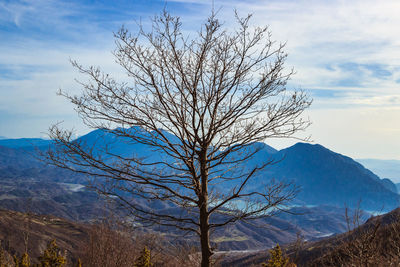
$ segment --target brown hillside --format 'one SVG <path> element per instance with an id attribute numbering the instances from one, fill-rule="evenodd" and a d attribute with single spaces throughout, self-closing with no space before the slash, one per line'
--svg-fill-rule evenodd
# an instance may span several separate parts
<path id="1" fill-rule="evenodd" d="M 365 223 L 345 233 L 336 235 L 313 242 L 299 242 L 284 247 L 283 250 L 288 257 L 299 266 L 314 267 L 329 266 L 333 267 L 340 266 L 356 266 L 375 267 L 400 266 L 400 207 L 384 215 L 372 217 Z M 249 251 L 245 253 L 234 255 L 224 260 L 222 266 L 258 266 L 267 259 L 269 254 L 268 250 L 260 251 Z"/>
<path id="2" fill-rule="evenodd" d="M 53 239 L 57 239 L 57 245 L 63 250 L 67 250 L 67 256 L 76 255 L 78 248 L 82 246 L 87 241 L 89 228 L 84 225 L 72 222 L 52 216 L 36 215 L 30 214 L 30 215 L 14 211 L 0 210 L 0 237 L 2 248 L 13 254 L 21 255 L 25 250 L 25 244 L 27 244 L 28 254 L 33 258 L 37 258 L 43 251 L 46 247 L 47 243 Z"/>
<path id="3" fill-rule="evenodd" d="M 400 266 L 400 207 L 389 213 L 371 218 L 364 224 L 344 234 L 307 245 L 299 254 L 300 266 L 367 266 L 381 267 L 392 266 Z"/>

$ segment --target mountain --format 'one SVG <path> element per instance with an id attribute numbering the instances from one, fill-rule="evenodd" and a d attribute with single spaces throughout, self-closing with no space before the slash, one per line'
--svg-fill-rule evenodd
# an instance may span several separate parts
<path id="1" fill-rule="evenodd" d="M 318 144 L 314 145 L 305 143 L 298 143 L 288 148 L 278 151 L 263 143 L 254 143 L 245 149 L 259 149 L 254 157 L 240 167 L 244 169 L 251 168 L 271 159 L 275 159 L 277 163 L 267 167 L 260 175 L 254 179 L 250 187 L 258 187 L 269 182 L 273 178 L 279 181 L 293 181 L 301 190 L 296 199 L 296 203 L 300 205 L 330 205 L 356 207 L 361 200 L 361 207 L 368 210 L 390 210 L 398 206 L 400 202 L 400 196 L 396 193 L 394 184 L 387 180 L 383 180 L 357 162 L 350 158 L 334 152 Z M 15 148 L 0 147 L 0 170 L 3 169 L 3 173 L 17 172 L 21 176 L 21 172 L 30 172 L 36 175 L 59 181 L 79 184 L 85 183 L 87 179 L 81 176 L 54 168 L 42 167 L 45 166 L 29 153 L 23 151 L 28 141 L 24 139 L 16 139 L 12 142 L 8 141 L 8 145 Z M 111 152 L 119 155 L 140 157 L 146 160 L 152 161 L 163 160 L 172 162 L 171 158 L 149 146 L 133 142 L 129 138 L 116 136 L 108 131 L 99 129 L 91 132 L 75 140 L 88 147 L 94 147 L 96 153 L 105 153 L 106 149 Z M 149 134 L 138 127 L 123 129 L 128 134 L 145 136 Z M 169 141 L 176 143 L 180 141 L 168 132 L 164 132 Z M 36 140 L 37 144 L 51 144 L 49 140 Z"/>
<path id="2" fill-rule="evenodd" d="M 263 248 L 278 243 L 286 243 L 294 240 L 299 230 L 309 239 L 320 237 L 345 231 L 344 211 L 342 206 L 356 207 L 360 199 L 362 208 L 370 210 L 390 209 L 398 205 L 400 196 L 393 192 L 393 185 L 387 180 L 382 180 L 372 172 L 350 158 L 331 151 L 323 146 L 300 143 L 279 151 L 263 143 L 253 143 L 245 149 L 258 149 L 254 157 L 239 168 L 251 168 L 271 159 L 275 159 L 277 163 L 267 167 L 260 175 L 256 177 L 250 186 L 257 187 L 267 184 L 273 178 L 283 181 L 293 181 L 301 190 L 291 210 L 294 214 L 303 214 L 295 216 L 284 213 L 277 217 L 255 221 L 251 224 L 240 222 L 217 231 L 213 236 L 215 245 L 221 250 Z M 21 139 L 8 143 L 9 147 L 0 146 L 0 207 L 15 210 L 26 211 L 27 202 L 32 212 L 54 214 L 68 219 L 89 220 L 101 213 L 104 202 L 92 192 L 80 188 L 87 183 L 87 177 L 61 169 L 49 166 L 37 158 L 35 147 L 26 147 L 26 141 Z M 115 136 L 104 130 L 96 130 L 74 141 L 95 149 L 96 153 L 104 153 L 106 146 L 111 152 L 126 156 L 138 156 L 154 160 L 172 160 L 165 155 L 142 144 L 135 143 L 126 138 Z M 178 208 L 158 203 L 154 203 L 138 200 L 144 205 L 162 211 L 179 212 Z M 140 128 L 126 129 L 132 134 L 136 133 L 147 135 Z M 166 132 L 165 133 L 170 141 L 177 142 L 176 137 Z M 266 228 L 255 229 L 254 225 L 270 225 Z M 51 143 L 38 141 L 37 144 L 51 145 Z"/>
<path id="3" fill-rule="evenodd" d="M 389 160 L 369 159 L 357 159 L 357 161 L 364 165 L 364 166 L 372 171 L 381 177 L 391 179 L 393 182 L 398 183 L 400 182 L 400 160 Z"/>
<path id="4" fill-rule="evenodd" d="M 293 205 L 328 205 L 340 207 L 346 206 L 356 208 L 360 204 L 363 209 L 374 211 L 388 211 L 397 207 L 400 203 L 400 197 L 397 193 L 396 185 L 388 179 L 381 179 L 375 174 L 351 158 L 332 151 L 318 144 L 298 143 L 285 149 L 278 151 L 262 150 L 262 143 L 255 143 L 245 148 L 244 152 L 260 150 L 253 157 L 233 171 L 251 170 L 265 162 L 273 160 L 274 162 L 257 174 L 249 184 L 247 190 L 249 191 L 264 187 L 268 187 L 272 180 L 280 182 L 291 183 L 299 188 L 299 192 L 294 201 Z M 229 181 L 220 186 L 220 190 L 227 188 L 233 188 L 235 185 L 235 181 L 231 182 Z M 244 151 L 237 151 L 238 155 Z M 235 154 L 230 157 L 235 159 Z"/>
<path id="5" fill-rule="evenodd" d="M 35 148 L 20 147 L 18 148 L 12 148 L 0 146 L 0 179 L 7 178 L 17 179 L 18 178 L 26 178 L 33 179 L 37 182 L 42 181 L 73 183 L 87 183 L 87 177 L 73 172 L 47 165 L 44 161 L 42 161 Z"/>
<path id="6" fill-rule="evenodd" d="M 119 156 L 128 157 L 135 157 L 140 159 L 145 162 L 148 160 L 149 162 L 158 161 L 172 161 L 171 157 L 170 157 L 155 147 L 139 143 L 134 141 L 130 138 L 125 136 L 118 136 L 103 129 L 97 129 L 73 141 L 79 143 L 80 145 L 89 149 L 93 149 L 93 153 L 101 155 L 105 158 L 107 158 L 107 153 L 111 153 Z M 127 135 L 138 136 L 145 138 L 150 135 L 140 127 L 132 127 L 128 129 L 116 128 L 122 131 Z M 168 140 L 173 143 L 180 143 L 177 137 L 165 131 L 163 133 Z M 116 157 L 109 157 L 112 158 Z"/>
<path id="7" fill-rule="evenodd" d="M 357 162 L 350 158 L 334 152 L 318 144 L 314 145 L 303 143 L 298 143 L 291 147 L 278 151 L 263 143 L 253 143 L 242 151 L 238 151 L 229 157 L 234 158 L 241 153 L 253 150 L 259 150 L 252 159 L 245 162 L 240 166 L 239 171 L 252 168 L 274 158 L 278 163 L 268 166 L 265 171 L 258 175 L 249 186 L 249 189 L 268 183 L 273 178 L 279 181 L 291 181 L 300 188 L 300 192 L 296 199 L 296 203 L 302 205 L 333 205 L 341 207 L 345 205 L 355 208 L 360 201 L 362 208 L 369 210 L 390 210 L 398 206 L 400 202 L 400 197 L 395 189 L 395 185 L 388 180 L 383 180 Z M 76 140 L 89 147 L 94 147 L 98 153 L 102 153 L 106 150 L 119 155 L 141 157 L 150 161 L 156 161 L 160 160 L 172 162 L 171 158 L 149 146 L 132 142 L 129 138 L 116 136 L 104 130 L 96 130 Z M 149 134 L 137 127 L 123 130 L 128 134 L 145 136 Z M 219 190 L 225 190 L 234 184 L 228 180 L 220 185 Z M 180 142 L 176 137 L 164 131 L 170 142 Z"/>
<path id="8" fill-rule="evenodd" d="M 394 184 L 391 180 L 387 178 L 383 178 L 382 180 L 381 178 L 381 182 L 385 187 L 386 188 L 391 191 L 397 194 L 399 193 L 399 191 L 396 185 L 397 184 Z"/>
<path id="9" fill-rule="evenodd" d="M 387 181 L 383 181 L 376 175 L 357 162 L 350 158 L 334 152 L 318 144 L 314 145 L 303 143 L 298 143 L 293 146 L 280 151 L 274 157 L 283 160 L 267 169 L 263 178 L 265 180 L 273 178 L 280 180 L 292 181 L 302 189 L 296 199 L 310 205 L 319 205 L 323 204 L 334 205 L 343 207 L 345 204 L 351 207 L 356 207 L 358 202 L 361 201 L 361 207 L 368 210 L 391 210 L 397 207 L 400 202 L 400 196 L 387 188 Z M 264 181 L 259 178 L 259 182 Z"/>
<path id="10" fill-rule="evenodd" d="M 0 146 L 2 146 L 12 148 L 20 148 L 24 147 L 26 148 L 35 147 L 46 146 L 51 144 L 52 142 L 53 141 L 44 139 L 36 138 L 30 138 L 10 139 L 1 139 L 0 137 Z"/>

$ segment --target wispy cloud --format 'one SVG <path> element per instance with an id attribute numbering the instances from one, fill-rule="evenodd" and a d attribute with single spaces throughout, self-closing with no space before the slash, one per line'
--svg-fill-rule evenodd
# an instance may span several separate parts
<path id="1" fill-rule="evenodd" d="M 400 36 L 398 32 L 400 25 L 400 0 L 375 1 L 371 0 L 344 1 L 340 0 L 325 1 L 309 0 L 253 0 L 249 1 L 229 0 L 171 0 L 167 1 L 131 0 L 114 1 L 108 0 L 93 1 L 85 0 L 62 1 L 58 0 L 2 0 L 0 6 L 0 135 L 13 136 L 38 136 L 41 129 L 46 130 L 51 120 L 65 120 L 68 126 L 73 124 L 82 134 L 85 130 L 77 120 L 71 106 L 63 99 L 54 95 L 58 88 L 66 89 L 74 93 L 80 90 L 73 78 L 81 78 L 70 65 L 69 58 L 76 59 L 84 64 L 100 66 L 117 76 L 123 76 L 110 53 L 114 49 L 113 33 L 123 24 L 130 28 L 136 27 L 136 20 L 147 24 L 149 17 L 160 12 L 164 7 L 182 18 L 184 30 L 192 35 L 211 12 L 212 3 L 225 27 L 230 28 L 234 22 L 233 9 L 237 9 L 240 15 L 253 14 L 253 25 L 269 25 L 274 40 L 286 42 L 286 50 L 289 54 L 287 68 L 294 67 L 296 72 L 289 86 L 305 88 L 315 100 L 309 114 L 315 125 L 310 130 L 317 141 L 333 143 L 333 147 L 343 141 L 345 129 L 337 138 L 331 137 L 333 129 L 325 129 L 329 126 L 322 116 L 337 116 L 329 119 L 334 127 L 348 127 L 347 132 L 358 129 L 368 129 L 368 117 L 379 121 L 384 118 L 371 115 L 384 109 L 387 122 L 369 122 L 387 129 L 391 128 L 395 133 L 400 127 L 387 125 L 398 125 L 400 84 Z M 384 136 L 387 144 L 399 141 L 394 135 L 374 132 L 377 138 Z M 22 131 L 21 121 L 28 124 L 28 120 L 22 120 L 23 114 L 30 115 L 29 119 L 35 126 Z M 356 144 L 356 137 L 348 136 Z M 50 110 L 53 116 L 46 117 Z"/>
<path id="2" fill-rule="evenodd" d="M 400 52 L 397 48 L 400 42 L 397 28 L 400 24 L 400 17 L 394 14 L 400 9 L 400 2 L 395 1 L 281 1 L 258 1 L 257 3 L 249 4 L 243 3 L 239 10 L 244 13 L 256 10 L 254 15 L 258 23 L 266 23 L 270 24 L 273 36 L 279 40 L 287 41 L 287 49 L 289 53 L 289 63 L 295 66 L 298 72 L 295 78 L 303 87 L 342 86 L 335 81 L 347 79 L 352 81 L 352 87 L 357 85 L 351 77 L 346 77 L 345 69 L 337 69 L 341 64 L 350 63 L 356 66 L 366 66 L 370 65 L 383 66 L 388 70 L 392 71 L 392 82 L 400 75 L 396 67 L 400 59 Z M 335 70 L 322 69 L 321 66 L 334 66 Z M 367 80 L 361 86 L 366 87 L 375 86 L 375 83 L 369 85 Z M 364 72 L 369 70 L 365 68 L 360 69 Z M 391 77 L 383 77 L 387 80 Z M 376 74 L 370 70 L 372 75 Z"/>

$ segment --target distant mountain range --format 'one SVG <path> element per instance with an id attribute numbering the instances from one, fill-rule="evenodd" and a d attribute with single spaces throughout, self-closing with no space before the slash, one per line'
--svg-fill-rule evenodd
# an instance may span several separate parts
<path id="1" fill-rule="evenodd" d="M 400 160 L 390 160 L 368 159 L 357 159 L 357 161 L 364 165 L 364 166 L 372 171 L 378 175 L 382 178 L 387 178 L 391 180 L 396 183 L 400 183 Z"/>
<path id="2" fill-rule="evenodd" d="M 272 158 L 277 159 L 278 163 L 267 167 L 263 173 L 257 177 L 250 186 L 256 187 L 266 183 L 271 179 L 293 181 L 301 190 L 295 201 L 296 205 L 328 205 L 356 207 L 361 200 L 361 207 L 368 210 L 382 210 L 389 211 L 399 206 L 400 197 L 397 193 L 395 184 L 387 179 L 382 179 L 359 163 L 350 158 L 334 152 L 318 144 L 314 145 L 305 143 L 298 143 L 288 148 L 278 151 L 264 143 L 255 143 L 252 147 L 263 147 L 243 168 L 249 168 Z M 48 167 L 44 168 L 44 164 L 33 157 L 34 152 L 33 147 L 45 147 L 52 144 L 50 140 L 36 139 L 23 139 L 8 139 L 0 140 L 0 170 L 4 173 L 16 172 L 21 174 L 28 169 L 40 170 L 37 175 L 44 177 L 51 176 L 46 180 L 75 183 L 86 183 L 87 179 L 70 173 L 66 175 L 59 175 L 59 170 Z M 114 135 L 101 130 L 97 130 L 77 139 L 89 146 L 95 144 L 99 152 L 104 144 L 111 144 L 112 152 L 125 155 L 138 155 L 156 160 L 162 159 L 169 160 L 165 155 L 142 144 L 132 143 L 128 139 L 116 138 Z M 169 135 L 171 139 L 176 137 Z"/>
<path id="3" fill-rule="evenodd" d="M 268 183 L 271 179 L 292 181 L 300 188 L 300 192 L 292 204 L 291 212 L 302 215 L 292 215 L 283 213 L 276 217 L 255 221 L 253 225 L 240 222 L 217 231 L 213 236 L 213 241 L 220 250 L 261 248 L 278 243 L 286 243 L 295 239 L 298 231 L 302 232 L 306 238 L 311 239 L 345 231 L 344 205 L 355 208 L 361 199 L 361 208 L 368 210 L 386 211 L 396 208 L 400 202 L 400 195 L 396 193 L 396 186 L 389 179 L 382 179 L 352 159 L 332 151 L 320 145 L 301 143 L 279 151 L 263 143 L 255 143 L 247 149 L 261 149 L 242 168 L 250 168 L 271 159 L 275 159 L 279 163 L 269 166 L 253 180 L 250 186 L 257 187 Z M 0 140 L 0 208 L 22 211 L 30 211 L 43 214 L 51 214 L 70 219 L 84 221 L 91 220 L 104 212 L 105 201 L 92 192 L 81 187 L 88 183 L 88 177 L 50 166 L 39 160 L 36 152 L 45 149 L 53 144 L 50 140 L 26 139 L 8 139 Z M 97 130 L 77 139 L 90 147 L 96 144 L 96 149 L 100 154 L 105 143 L 110 145 L 112 152 L 124 155 L 137 155 L 152 160 L 156 159 L 170 160 L 167 156 L 144 145 L 132 143 L 127 139 L 121 139 L 101 130 Z M 179 212 L 177 208 L 159 203 L 150 204 L 144 201 L 142 205 L 149 205 L 154 209 L 167 209 L 172 212 Z M 254 225 L 268 224 L 268 228 L 254 228 Z M 171 139 L 176 138 L 170 134 Z"/>
<path id="4" fill-rule="evenodd" d="M 3 146 L 11 148 L 21 148 L 26 147 L 24 148 L 34 147 L 38 147 L 48 145 L 52 143 L 52 142 L 53 141 L 44 139 L 36 138 L 29 138 L 9 139 L 4 139 L 0 138 L 0 146 Z"/>

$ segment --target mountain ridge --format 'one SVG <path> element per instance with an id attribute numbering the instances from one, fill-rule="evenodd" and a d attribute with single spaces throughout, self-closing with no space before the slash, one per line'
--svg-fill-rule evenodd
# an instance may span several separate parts
<path id="1" fill-rule="evenodd" d="M 390 210 L 398 206 L 400 200 L 399 195 L 389 190 L 384 184 L 380 178 L 372 172 L 351 158 L 332 151 L 318 144 L 298 143 L 290 147 L 279 151 L 278 155 L 285 159 L 279 164 L 273 165 L 269 171 L 270 175 L 289 179 L 293 179 L 294 183 L 301 184 L 303 191 L 297 196 L 308 204 L 321 204 L 321 199 L 323 204 L 349 205 L 355 207 L 360 200 L 363 208 L 375 210 L 381 210 L 383 205 L 384 210 Z"/>
<path id="2" fill-rule="evenodd" d="M 259 143 L 250 144 L 250 149 L 259 149 L 254 158 L 246 162 L 245 168 L 251 168 L 267 160 L 273 159 L 278 162 L 267 167 L 259 176 L 254 179 L 252 186 L 256 187 L 269 182 L 273 178 L 282 181 L 292 181 L 301 187 L 302 191 L 297 198 L 297 204 L 314 205 L 323 204 L 341 206 L 347 205 L 355 207 L 361 199 L 362 207 L 371 210 L 389 210 L 397 206 L 400 202 L 400 196 L 394 192 L 395 185 L 389 181 L 381 179 L 376 175 L 351 158 L 332 151 L 319 144 L 297 143 L 292 146 L 279 151 L 264 143 Z M 98 129 L 78 138 L 74 141 L 82 142 L 90 146 L 95 146 L 100 152 L 102 147 L 109 143 L 113 153 L 118 153 L 131 156 L 136 155 L 153 160 L 170 160 L 164 155 L 145 145 L 132 142 L 128 139 L 115 136 L 107 130 Z M 10 167 L 8 155 L 15 153 L 14 160 L 15 168 L 24 168 L 23 164 L 15 162 L 22 161 L 27 158 L 29 167 L 36 164 L 41 167 L 43 163 L 38 163 L 31 157 L 20 151 L 25 148 L 26 139 L 14 139 L 13 148 L 0 147 L 0 169 L 6 165 Z M 135 130 L 141 134 L 146 134 L 142 129 L 131 128 L 126 130 L 130 134 L 135 134 Z M 43 141 L 49 146 L 51 140 L 36 141 L 41 145 Z M 175 137 L 167 132 L 165 133 L 171 140 Z M 78 180 L 70 180 L 67 182 L 82 183 Z"/>

